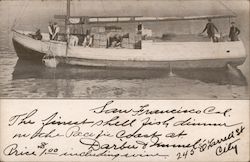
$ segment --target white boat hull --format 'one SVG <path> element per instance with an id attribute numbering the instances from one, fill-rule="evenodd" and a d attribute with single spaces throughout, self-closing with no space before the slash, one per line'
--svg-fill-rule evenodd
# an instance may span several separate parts
<path id="1" fill-rule="evenodd" d="M 43 41 L 35 40 L 29 37 L 22 32 L 14 32 L 13 41 L 14 47 L 19 58 L 28 59 L 36 61 L 41 61 L 43 56 L 49 53 L 53 53 L 60 63 L 64 63 L 72 65 L 90 66 L 99 67 L 111 67 L 134 68 L 169 68 L 169 67 L 182 69 L 193 68 L 220 68 L 224 67 L 228 64 L 235 66 L 243 64 L 246 58 L 245 49 L 241 41 L 231 42 L 220 42 L 216 43 L 210 42 L 162 42 L 142 41 L 142 49 L 120 49 L 98 48 L 85 48 L 81 46 L 72 46 L 68 48 L 68 52 L 66 56 L 66 42 L 60 42 L 44 40 Z"/>

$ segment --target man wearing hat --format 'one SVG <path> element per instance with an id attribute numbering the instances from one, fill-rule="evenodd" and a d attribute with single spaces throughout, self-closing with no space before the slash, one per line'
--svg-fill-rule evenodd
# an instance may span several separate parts
<path id="1" fill-rule="evenodd" d="M 232 22 L 231 25 L 229 35 L 230 40 L 233 41 L 238 41 L 239 40 L 238 37 L 239 33 L 240 35 L 240 30 L 235 26 L 235 22 Z"/>
<path id="2" fill-rule="evenodd" d="M 209 17 L 208 22 L 205 27 L 203 31 L 199 34 L 201 34 L 206 31 L 207 31 L 208 37 L 213 40 L 214 43 L 216 41 L 215 34 L 215 29 L 218 33 L 218 31 L 217 27 L 213 24 L 210 18 Z"/>
<path id="3" fill-rule="evenodd" d="M 51 41 L 52 39 L 52 38 L 54 31 L 54 27 L 52 21 L 49 21 L 48 29 L 49 31 L 49 37 Z"/>
<path id="4" fill-rule="evenodd" d="M 54 22 L 53 28 L 54 26 L 54 32 L 52 36 L 52 40 L 58 40 L 58 35 L 60 31 L 60 29 L 57 23 L 58 22 Z"/>

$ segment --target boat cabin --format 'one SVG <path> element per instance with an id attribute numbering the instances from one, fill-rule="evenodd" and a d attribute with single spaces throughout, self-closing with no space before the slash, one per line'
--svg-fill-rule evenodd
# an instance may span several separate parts
<path id="1" fill-rule="evenodd" d="M 141 49 L 142 32 L 136 29 L 132 32 L 125 29 L 120 25 L 113 25 L 115 24 L 108 25 L 109 22 L 102 21 L 102 18 L 74 17 L 70 17 L 68 25 L 69 29 L 69 46 L 82 46 L 92 48 L 115 48 L 120 49 L 118 48 L 133 49 Z M 58 41 L 67 41 L 66 30 L 66 25 L 67 21 L 65 16 L 55 15 L 55 19 L 63 20 L 65 23 L 65 28 L 63 32 L 59 33 Z M 113 20 L 110 16 L 107 20 Z M 124 16 L 123 19 L 124 21 Z"/>
<path id="2" fill-rule="evenodd" d="M 169 18 L 155 17 L 130 16 L 114 17 L 94 17 L 78 16 L 70 17 L 67 22 L 66 16 L 62 15 L 55 15 L 54 18 L 58 20 L 63 24 L 65 24 L 65 28 L 61 30 L 63 32 L 59 33 L 58 41 L 67 42 L 66 25 L 69 29 L 69 46 L 80 46 L 92 48 L 101 48 L 134 49 L 142 49 L 142 41 L 163 42 L 223 42 L 228 41 L 228 35 L 224 35 L 221 33 L 215 35 L 216 40 L 214 41 L 207 37 L 195 34 L 179 34 L 168 32 L 156 35 L 152 29 L 144 26 L 144 23 L 153 22 L 161 22 L 166 21 L 170 22 L 177 21 L 180 19 L 169 20 Z M 223 18 L 225 17 L 218 16 L 212 18 Z M 133 29 L 127 27 L 130 23 Z M 230 17 L 228 18 L 234 17 L 231 15 L 224 18 Z M 205 19 L 199 17 L 195 19 Z M 203 29 L 203 26 L 199 27 Z M 182 18 L 181 20 L 186 20 Z M 186 19 L 189 20 L 189 18 Z"/>

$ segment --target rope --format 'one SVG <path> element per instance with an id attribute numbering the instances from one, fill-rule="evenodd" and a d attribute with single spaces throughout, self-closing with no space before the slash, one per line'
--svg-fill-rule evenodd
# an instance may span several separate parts
<path id="1" fill-rule="evenodd" d="M 103 0 L 101 0 L 101 5 L 105 14 L 107 14 L 107 12 L 104 6 Z"/>
<path id="2" fill-rule="evenodd" d="M 227 6 L 220 0 L 219 3 L 220 3 L 228 10 L 233 13 L 234 16 L 238 15 L 231 9 Z"/>
<path id="3" fill-rule="evenodd" d="M 53 67 L 55 68 L 57 65 L 57 61 L 55 56 L 51 49 L 51 42 L 49 45 L 49 48 L 46 53 L 43 57 L 42 60 L 42 64 L 43 62 L 46 66 Z M 52 57 L 54 62 L 45 62 L 47 61 L 52 59 Z"/>
<path id="4" fill-rule="evenodd" d="M 237 15 L 233 10 L 228 7 L 221 1 L 219 1 L 226 9 L 233 13 L 234 16 L 238 16 Z M 229 17 L 229 27 L 231 24 L 231 17 Z"/>
<path id="5" fill-rule="evenodd" d="M 11 29 L 13 30 L 15 27 L 18 21 L 16 20 L 19 20 L 23 17 L 24 13 L 24 12 L 27 8 L 28 7 L 29 1 L 26 1 L 23 8 L 19 11 L 21 12 L 16 13 L 19 14 L 14 17 L 16 17 L 12 25 Z"/>

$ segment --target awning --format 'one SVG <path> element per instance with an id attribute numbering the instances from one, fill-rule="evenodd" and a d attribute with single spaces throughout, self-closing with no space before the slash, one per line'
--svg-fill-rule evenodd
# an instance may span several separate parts
<path id="1" fill-rule="evenodd" d="M 94 0 L 74 1 L 71 2 L 71 16 L 82 16 L 97 17 L 101 16 L 103 17 L 108 16 L 106 17 L 117 16 L 131 16 L 156 17 L 161 17 L 167 19 L 192 19 L 203 18 L 212 17 L 210 18 L 217 17 L 232 17 L 237 16 L 219 0 L 158 0 L 99 0 Z"/>

